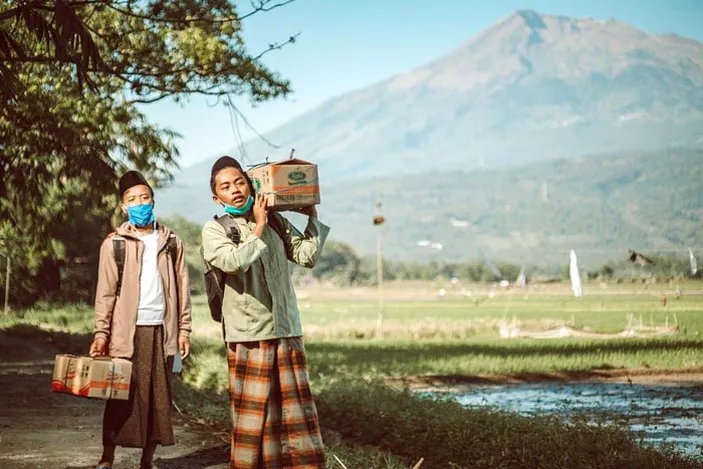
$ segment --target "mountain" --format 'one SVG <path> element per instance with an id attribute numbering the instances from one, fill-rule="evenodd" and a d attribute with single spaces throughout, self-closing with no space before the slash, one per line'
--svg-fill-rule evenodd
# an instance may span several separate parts
<path id="1" fill-rule="evenodd" d="M 612 154 L 534 163 L 515 168 L 465 171 L 435 171 L 411 176 L 352 181 L 333 186 L 321 196 L 320 217 L 333 228 L 331 238 L 345 242 L 367 255 L 375 252 L 375 231 L 372 223 L 377 197 L 381 200 L 385 223 L 382 227 L 384 256 L 394 259 L 415 260 L 477 260 L 484 253 L 493 259 L 520 264 L 556 265 L 567 263 L 569 250 L 575 249 L 583 266 L 593 269 L 608 260 L 628 257 L 628 249 L 645 252 L 675 252 L 684 257 L 688 246 L 699 247 L 703 244 L 703 150 L 671 150 L 663 152 Z M 157 213 L 161 216 L 179 213 L 195 221 L 203 222 L 219 211 L 209 201 L 209 191 L 169 189 L 171 196 L 162 191 L 157 192 Z M 442 243 L 442 250 L 432 249 L 431 243 Z M 431 246 L 418 246 L 421 241 L 428 241 Z"/>
<path id="2" fill-rule="evenodd" d="M 337 97 L 269 133 L 266 137 L 284 148 L 272 153 L 260 140 L 245 146 L 249 162 L 262 161 L 269 153 L 273 160 L 286 157 L 290 148 L 295 147 L 299 156 L 320 164 L 323 183 L 332 184 L 347 178 L 379 177 L 394 174 L 408 174 L 427 170 L 489 168 L 588 154 L 685 146 L 703 147 L 703 43 L 673 35 L 651 35 L 620 22 L 544 15 L 531 11 L 518 11 L 495 24 L 456 50 L 424 66 L 360 90 Z"/>
<path id="3" fill-rule="evenodd" d="M 384 253 L 394 258 L 476 258 L 479 249 L 505 260 L 561 262 L 570 248 L 591 249 L 579 257 L 596 263 L 628 248 L 677 249 L 701 242 L 703 121 L 703 44 L 674 35 L 651 35 L 620 22 L 544 15 L 520 10 L 496 23 L 456 50 L 427 65 L 331 100 L 265 135 L 283 148 L 271 153 L 260 140 L 246 144 L 247 163 L 283 159 L 294 146 L 297 156 L 319 163 L 322 192 L 322 214 L 334 227 L 332 237 L 350 243 L 364 254 L 374 251 L 374 232 L 368 225 L 376 195 L 381 194 L 387 219 Z M 218 211 L 210 200 L 208 178 L 213 159 L 181 170 L 172 186 L 157 192 L 157 214 L 178 213 L 200 222 Z M 417 249 L 416 242 L 425 238 L 443 242 L 443 251 Z M 469 227 L 451 226 L 451 217 L 470 222 Z M 543 186 L 548 194 L 541 203 Z"/>
<path id="4" fill-rule="evenodd" d="M 395 259 L 440 260 L 466 260 L 481 259 L 481 251 L 493 259 L 520 264 L 552 265 L 568 263 L 569 250 L 575 249 L 583 266 L 593 268 L 609 260 L 628 257 L 628 249 L 646 252 L 676 252 L 683 257 L 688 246 L 703 246 L 703 151 L 677 151 L 602 155 L 535 163 L 510 169 L 430 172 L 401 178 L 389 178 L 341 184 L 324 195 L 321 215 L 334 229 L 332 237 L 352 245 L 365 254 L 372 254 L 375 249 L 375 234 L 371 221 L 377 194 L 381 194 L 382 212 L 387 221 L 382 225 L 384 256 Z M 432 249 L 433 242 L 442 244 L 442 250 Z M 430 246 L 417 245 L 421 241 L 429 242 Z"/>

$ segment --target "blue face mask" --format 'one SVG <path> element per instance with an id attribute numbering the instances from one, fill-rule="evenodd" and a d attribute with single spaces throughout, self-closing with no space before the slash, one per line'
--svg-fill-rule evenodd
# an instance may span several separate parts
<path id="1" fill-rule="evenodd" d="M 155 219 L 153 212 L 153 204 L 144 204 L 140 205 L 127 207 L 129 222 L 133 225 L 137 227 L 144 227 L 154 223 Z"/>
<path id="2" fill-rule="evenodd" d="M 235 207 L 224 203 L 225 212 L 233 216 L 240 216 L 246 214 L 252 207 L 254 202 L 254 198 L 250 195 L 245 204 L 240 208 Z"/>

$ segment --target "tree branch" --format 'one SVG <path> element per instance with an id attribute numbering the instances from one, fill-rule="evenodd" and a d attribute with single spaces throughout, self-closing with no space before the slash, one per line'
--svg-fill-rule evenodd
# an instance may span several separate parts
<path id="1" fill-rule="evenodd" d="M 121 14 L 140 19 L 157 23 L 174 24 L 189 24 L 193 22 L 202 22 L 210 24 L 218 24 L 238 21 L 239 22 L 258 13 L 271 11 L 275 9 L 292 3 L 297 0 L 284 0 L 267 7 L 271 0 L 260 0 L 259 5 L 255 7 L 252 2 L 253 10 L 243 15 L 236 15 L 231 17 L 219 18 L 209 18 L 201 17 L 182 19 L 175 19 L 155 18 L 152 16 L 136 13 L 118 8 L 110 4 L 110 2 L 104 2 L 105 6 Z"/>
<path id="2" fill-rule="evenodd" d="M 218 24 L 239 21 L 239 17 L 237 16 L 222 18 L 205 18 L 201 17 L 197 18 L 179 19 L 174 19 L 156 18 L 152 16 L 136 13 L 117 8 L 107 2 L 105 6 L 120 14 L 150 22 L 168 24 L 189 24 L 193 22 L 203 22 L 211 24 Z"/>
<path id="3" fill-rule="evenodd" d="M 277 43 L 269 44 L 268 48 L 261 52 L 256 56 L 252 57 L 249 62 L 256 62 L 265 55 L 275 50 L 280 50 L 285 46 L 289 44 L 295 43 L 297 39 L 301 34 L 301 32 L 299 32 L 289 37 L 289 39 L 282 43 Z"/>
<path id="4" fill-rule="evenodd" d="M 148 99 L 142 99 L 126 100 L 125 103 L 126 104 L 130 105 L 135 104 L 151 104 L 160 101 L 173 95 L 173 93 L 162 93 L 162 94 L 156 97 Z"/>
<path id="5" fill-rule="evenodd" d="M 254 9 L 250 12 L 239 17 L 240 22 L 241 21 L 254 15 L 261 12 L 267 12 L 294 2 L 296 0 L 285 0 L 277 3 L 269 7 L 265 6 L 270 3 L 270 0 L 261 0 L 258 7 L 254 6 L 253 2 L 251 2 L 252 6 Z"/>
<path id="6" fill-rule="evenodd" d="M 4 57 L 0 58 L 0 62 L 21 63 L 32 63 L 51 64 L 55 64 L 60 63 L 78 65 L 79 61 L 75 58 L 57 59 L 56 57 L 42 56 L 26 56 L 24 57 Z"/>

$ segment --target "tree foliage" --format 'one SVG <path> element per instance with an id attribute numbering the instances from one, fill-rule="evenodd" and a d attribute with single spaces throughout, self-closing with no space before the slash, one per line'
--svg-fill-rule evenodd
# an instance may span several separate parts
<path id="1" fill-rule="evenodd" d="M 272 43 L 267 49 L 255 55 L 248 50 L 242 37 L 242 20 L 251 15 L 289 3 L 260 0 L 252 3 L 252 10 L 241 16 L 232 2 L 225 0 L 193 0 L 185 2 L 170 0 L 146 0 L 137 2 L 132 0 L 1 0 L 0 5 L 0 61 L 3 83 L 14 83 L 14 90 L 2 87 L 5 96 L 12 95 L 22 83 L 15 66 L 31 64 L 70 70 L 77 83 L 88 85 L 93 92 L 101 93 L 105 83 L 115 79 L 131 97 L 130 102 L 152 102 L 166 97 L 194 93 L 217 96 L 248 95 L 256 102 L 288 93 L 290 85 L 258 61 L 265 52 L 280 48 L 282 44 Z M 283 43 L 294 41 L 293 36 Z"/>
<path id="2" fill-rule="evenodd" d="M 285 44 L 271 44 L 264 52 L 250 53 L 242 36 L 242 18 L 234 4 L 225 0 L 147 0 L 143 1 L 75 0 L 0 0 L 0 211 L 0 255 L 10 255 L 14 267 L 12 291 L 13 300 L 26 304 L 43 295 L 90 290 L 91 274 L 78 286 L 60 285 L 70 280 L 60 267 L 69 266 L 94 269 L 97 246 L 117 220 L 117 177 L 128 168 L 142 171 L 156 187 L 169 179 L 177 164 L 176 134 L 148 121 L 137 105 L 169 98 L 179 101 L 193 95 L 214 95 L 231 104 L 231 95 L 246 96 L 257 102 L 288 94 L 290 85 L 261 63 L 260 56 Z M 257 1 L 248 15 L 264 11 L 290 2 Z"/>

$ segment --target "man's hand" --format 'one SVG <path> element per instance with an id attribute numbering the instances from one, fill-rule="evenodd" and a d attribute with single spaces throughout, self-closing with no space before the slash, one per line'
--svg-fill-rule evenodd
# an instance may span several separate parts
<path id="1" fill-rule="evenodd" d="M 256 223 L 258 225 L 267 223 L 267 203 L 268 199 L 266 195 L 262 194 L 256 194 L 255 203 L 254 201 L 253 210 L 254 220 Z"/>
<path id="2" fill-rule="evenodd" d="M 260 240 L 263 235 L 264 228 L 268 222 L 267 196 L 261 194 L 257 194 L 255 200 L 253 207 L 253 213 L 254 219 L 256 226 L 253 232 Z"/>
<path id="3" fill-rule="evenodd" d="M 180 354 L 181 354 L 181 359 L 184 360 L 189 356 L 190 352 L 190 346 L 191 348 L 190 342 L 188 337 L 184 336 L 179 336 L 178 342 Z"/>
<path id="4" fill-rule="evenodd" d="M 304 207 L 296 209 L 291 210 L 291 211 L 305 215 L 309 217 L 316 218 L 317 218 L 317 212 L 315 204 L 310 206 Z"/>
<path id="5" fill-rule="evenodd" d="M 105 338 L 101 337 L 98 337 L 93 340 L 89 350 L 89 355 L 92 357 L 99 356 L 103 356 L 107 354 L 107 342 Z"/>

